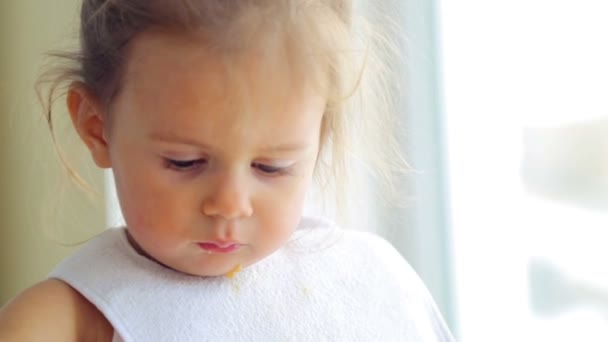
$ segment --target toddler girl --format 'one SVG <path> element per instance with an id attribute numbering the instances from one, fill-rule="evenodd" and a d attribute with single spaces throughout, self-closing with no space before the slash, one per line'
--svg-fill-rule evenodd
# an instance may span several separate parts
<path id="1" fill-rule="evenodd" d="M 25 291 L 0 313 L 0 340 L 120 341 L 448 341 L 452 339 L 433 302 L 419 278 L 391 245 L 372 234 L 340 230 L 324 220 L 302 217 L 303 204 L 315 173 L 326 173 L 331 166 L 340 178 L 341 166 L 348 147 L 346 139 L 358 121 L 354 93 L 361 88 L 365 65 L 373 65 L 372 51 L 352 47 L 353 14 L 348 0 L 83 0 L 81 16 L 81 53 L 75 57 L 76 67 L 65 74 L 70 83 L 66 101 L 75 128 L 98 167 L 112 169 L 126 228 L 108 229 L 62 263 L 52 273 L 49 279 Z"/>

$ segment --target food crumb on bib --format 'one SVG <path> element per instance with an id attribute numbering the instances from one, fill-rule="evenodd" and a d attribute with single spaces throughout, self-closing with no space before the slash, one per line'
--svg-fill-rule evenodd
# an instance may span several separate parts
<path id="1" fill-rule="evenodd" d="M 237 264 L 234 269 L 233 269 L 225 275 L 227 276 L 227 277 L 232 279 L 233 278 L 242 270 L 242 268 L 240 264 Z"/>

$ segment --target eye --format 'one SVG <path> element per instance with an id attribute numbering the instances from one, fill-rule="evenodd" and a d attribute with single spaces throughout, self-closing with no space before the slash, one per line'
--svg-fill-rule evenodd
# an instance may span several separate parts
<path id="1" fill-rule="evenodd" d="M 269 175 L 278 175 L 286 173 L 287 169 L 287 168 L 282 167 L 278 167 L 265 164 L 257 163 L 252 163 L 251 166 L 259 170 L 263 173 Z"/>
<path id="2" fill-rule="evenodd" d="M 167 168 L 172 169 L 178 171 L 187 171 L 196 169 L 206 164 L 208 162 L 204 159 L 186 160 L 182 160 L 166 159 L 166 164 Z"/>

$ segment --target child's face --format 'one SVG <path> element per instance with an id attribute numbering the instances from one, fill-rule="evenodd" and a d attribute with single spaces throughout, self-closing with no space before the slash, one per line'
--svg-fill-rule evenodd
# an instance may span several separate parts
<path id="1" fill-rule="evenodd" d="M 107 139 L 109 155 L 123 212 L 132 241 L 144 254 L 171 268 L 194 275 L 219 275 L 227 273 L 238 265 L 247 266 L 271 254 L 286 242 L 299 222 L 306 191 L 310 184 L 318 153 L 320 128 L 326 102 L 292 74 L 285 57 L 276 51 L 255 51 L 244 54 L 227 69 L 219 56 L 205 51 L 193 41 L 188 41 L 169 34 L 147 33 L 133 41 L 121 90 L 113 104 Z"/>

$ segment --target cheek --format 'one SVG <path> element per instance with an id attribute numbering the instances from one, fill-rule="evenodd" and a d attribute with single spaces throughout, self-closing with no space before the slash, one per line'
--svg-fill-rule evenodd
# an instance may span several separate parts
<path id="1" fill-rule="evenodd" d="M 130 229 L 135 230 L 139 230 L 139 227 L 147 226 L 149 217 L 147 208 L 146 198 L 150 198 L 140 193 L 139 194 L 137 185 L 130 183 L 126 180 L 119 177 L 115 177 L 116 181 L 117 192 L 119 197 L 120 206 L 125 220 Z"/>
<path id="2" fill-rule="evenodd" d="M 266 204 L 265 213 L 266 219 L 275 223 L 273 226 L 278 227 L 277 229 L 285 229 L 279 227 L 291 226 L 295 226 L 299 221 L 301 216 L 309 182 L 304 179 L 299 179 L 299 180 L 286 189 L 283 189 L 272 196 L 273 201 L 267 201 Z"/>
<path id="3" fill-rule="evenodd" d="M 127 170 L 139 169 L 138 168 L 116 169 L 115 174 L 116 186 L 121 208 L 125 219 L 130 228 L 138 229 L 140 227 L 149 227 L 155 220 L 155 215 L 162 209 L 158 202 L 158 198 L 167 198 L 158 185 L 158 181 L 154 179 L 153 173 L 128 172 Z"/>
<path id="4" fill-rule="evenodd" d="M 160 198 L 168 199 L 167 197 L 160 194 L 158 190 L 150 186 L 150 182 L 144 178 L 141 177 L 125 186 L 121 186 L 124 195 L 121 199 L 121 206 L 126 224 L 131 235 L 143 250 L 152 255 L 156 255 L 165 248 L 163 244 L 158 242 L 166 242 L 171 240 L 171 228 L 175 226 L 175 214 L 168 203 L 161 203 Z"/>

